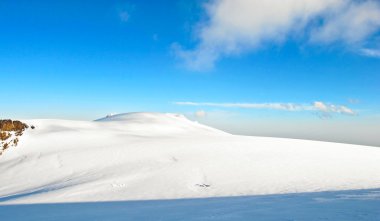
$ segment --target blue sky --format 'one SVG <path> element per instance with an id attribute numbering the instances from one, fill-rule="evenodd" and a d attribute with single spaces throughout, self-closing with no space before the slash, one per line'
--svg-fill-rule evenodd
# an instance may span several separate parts
<path id="1" fill-rule="evenodd" d="M 98 118 L 110 113 L 141 111 L 179 112 L 211 125 L 245 134 L 273 135 L 269 132 L 261 134 L 257 122 L 275 127 L 269 122 L 283 122 L 276 135 L 292 130 L 296 132 L 304 130 L 303 125 L 294 130 L 289 127 L 298 122 L 322 129 L 332 124 L 341 129 L 360 125 L 360 130 L 371 133 L 378 129 L 380 124 L 380 17 L 380 4 L 376 1 L 343 1 L 327 0 L 287 5 L 274 0 L 268 1 L 271 7 L 259 1 L 238 0 L 202 1 L 180 0 L 140 1 L 11 1 L 0 1 L 0 70 L 3 102 L 0 107 L 1 117 L 22 118 L 56 118 L 89 120 Z M 191 102 L 192 106 L 182 103 L 175 102 Z M 375 136 L 373 142 L 380 142 Z"/>

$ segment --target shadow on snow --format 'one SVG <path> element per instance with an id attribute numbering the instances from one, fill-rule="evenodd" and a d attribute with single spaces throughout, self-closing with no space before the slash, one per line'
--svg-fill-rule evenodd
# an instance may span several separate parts
<path id="1" fill-rule="evenodd" d="M 110 202 L 57 203 L 45 204 L 0 205 L 0 220 L 5 221 L 35 221 L 54 220 L 59 221 L 82 220 L 80 221 L 95 220 L 106 220 L 110 221 L 133 220 L 269 220 L 306 220 L 310 221 L 317 220 L 343 220 L 347 221 L 368 220 L 380 220 L 380 189 L 366 190 L 337 191 L 329 192 L 303 193 L 254 196 L 230 197 L 195 199 L 161 200 L 128 201 Z M 6 202 L 4 198 L 0 201 Z"/>

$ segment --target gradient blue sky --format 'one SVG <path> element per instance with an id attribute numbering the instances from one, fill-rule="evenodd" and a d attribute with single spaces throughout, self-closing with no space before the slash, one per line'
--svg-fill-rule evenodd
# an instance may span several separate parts
<path id="1" fill-rule="evenodd" d="M 294 30 L 286 25 L 287 31 L 284 35 L 282 24 L 272 23 L 259 25 L 273 25 L 281 30 L 270 35 L 250 33 L 240 36 L 233 36 L 234 50 L 224 48 L 229 42 L 219 36 L 204 35 L 221 23 L 210 7 L 217 8 L 229 0 L 213 1 L 170 0 L 150 1 L 39 1 L 2 0 L 0 4 L 0 68 L 2 99 L 0 106 L 1 118 L 56 118 L 89 120 L 98 118 L 110 113 L 140 111 L 179 112 L 211 125 L 238 133 L 247 134 L 286 136 L 286 132 L 292 131 L 296 134 L 304 130 L 304 126 L 291 129 L 294 124 L 312 126 L 316 131 L 336 127 L 336 131 L 351 127 L 360 127 L 360 132 L 374 134 L 373 143 L 380 142 L 375 135 L 380 123 L 380 19 L 372 17 L 370 31 L 354 41 L 347 40 L 344 36 L 333 37 L 331 41 L 313 41 L 315 30 L 322 32 L 323 25 L 317 25 L 330 21 L 321 15 L 307 22 L 293 35 Z M 290 103 L 298 107 L 297 111 L 278 108 L 273 108 L 273 104 L 281 105 Z M 252 108 L 230 107 L 224 104 L 257 104 L 265 106 Z M 331 105 L 348 108 L 355 114 L 348 114 L 331 109 Z M 210 50 L 214 58 L 198 63 Z M 327 110 L 315 108 L 316 101 L 326 104 Z M 197 105 L 179 105 L 174 102 L 193 102 Z M 371 2 L 377 6 L 377 1 L 360 1 Z M 276 127 L 283 128 L 271 133 Z M 215 105 L 204 105 L 208 101 Z M 280 126 L 272 122 L 283 122 Z M 355 1 L 347 0 L 355 6 Z"/>

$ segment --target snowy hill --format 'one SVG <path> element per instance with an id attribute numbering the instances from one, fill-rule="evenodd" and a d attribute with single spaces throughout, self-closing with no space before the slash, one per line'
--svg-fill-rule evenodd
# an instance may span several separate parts
<path id="1" fill-rule="evenodd" d="M 0 204 L 18 203 L 107 201 L 114 201 L 138 199 L 167 199 L 227 196 L 255 195 L 335 190 L 380 188 L 380 148 L 354 145 L 289 139 L 236 136 L 190 121 L 181 115 L 153 113 L 131 113 L 110 116 L 93 122 L 60 120 L 30 120 L 25 122 L 37 127 L 33 130 L 26 130 L 17 147 L 7 149 L 0 158 Z"/>
<path id="2" fill-rule="evenodd" d="M 168 135 L 168 136 L 180 133 L 187 134 L 187 133 L 208 134 L 224 134 L 226 133 L 218 130 L 189 120 L 184 116 L 180 114 L 162 113 L 136 112 L 138 113 L 129 113 L 112 115 L 96 120 L 96 122 L 107 122 L 109 126 L 112 121 L 114 127 L 118 125 L 122 127 L 124 131 L 128 131 L 131 133 L 140 133 L 143 135 L 149 135 L 157 134 Z"/>

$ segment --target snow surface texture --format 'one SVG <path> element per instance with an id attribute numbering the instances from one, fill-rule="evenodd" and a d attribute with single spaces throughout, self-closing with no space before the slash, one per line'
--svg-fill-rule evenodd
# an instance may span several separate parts
<path id="1" fill-rule="evenodd" d="M 110 116 L 93 122 L 58 120 L 30 120 L 25 122 L 36 126 L 35 130 L 27 130 L 21 138 L 18 146 L 7 150 L 0 157 L 0 204 L 110 201 L 190 198 L 224 196 L 258 195 L 376 188 L 380 188 L 380 148 L 364 146 L 302 140 L 258 137 L 236 136 L 190 121 L 181 115 L 152 113 L 132 113 Z"/>

